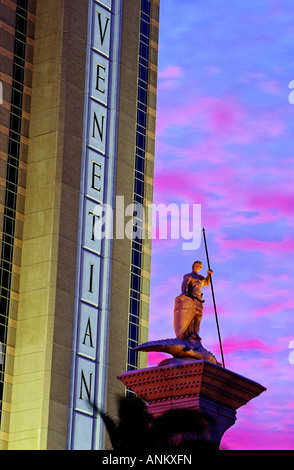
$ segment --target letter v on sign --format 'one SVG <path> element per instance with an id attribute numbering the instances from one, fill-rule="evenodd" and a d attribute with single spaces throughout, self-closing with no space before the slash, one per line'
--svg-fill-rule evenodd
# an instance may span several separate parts
<path id="1" fill-rule="evenodd" d="M 109 23 L 109 17 L 106 18 L 104 26 L 104 30 L 102 26 L 101 16 L 101 12 L 99 12 L 97 11 L 98 16 L 98 20 L 100 35 L 101 46 L 103 46 L 104 41 L 106 33 L 107 28 Z"/>
<path id="2" fill-rule="evenodd" d="M 97 7 L 96 12 L 95 20 L 94 43 L 94 48 L 99 52 L 109 57 L 110 39 L 110 21 L 111 17 L 110 13 L 101 8 Z"/>

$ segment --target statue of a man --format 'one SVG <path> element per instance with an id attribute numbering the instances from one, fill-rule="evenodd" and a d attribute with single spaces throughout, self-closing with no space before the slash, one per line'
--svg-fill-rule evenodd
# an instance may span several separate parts
<path id="1" fill-rule="evenodd" d="M 182 294 L 186 295 L 201 302 L 202 304 L 202 295 L 201 290 L 202 286 L 208 286 L 210 283 L 210 276 L 214 272 L 210 270 L 207 271 L 207 277 L 205 278 L 197 273 L 202 269 L 202 262 L 198 261 L 195 261 L 192 266 L 192 272 L 188 274 L 184 275 L 182 285 Z"/>
<path id="2" fill-rule="evenodd" d="M 188 274 L 184 275 L 182 285 L 182 294 L 175 299 L 174 324 L 176 334 L 178 338 L 186 338 L 190 336 L 200 340 L 199 333 L 200 323 L 202 318 L 203 308 L 203 303 L 201 290 L 202 286 L 208 286 L 210 283 L 210 277 L 213 272 L 208 269 L 206 278 L 199 274 L 198 274 L 202 267 L 202 263 L 199 261 L 195 261 L 192 266 L 192 272 Z"/>

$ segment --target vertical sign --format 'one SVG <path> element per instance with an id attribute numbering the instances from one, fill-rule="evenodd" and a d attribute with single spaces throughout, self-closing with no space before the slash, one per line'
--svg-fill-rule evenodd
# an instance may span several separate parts
<path id="1" fill-rule="evenodd" d="M 103 228 L 97 223 L 101 216 L 102 203 L 113 206 L 113 190 L 115 182 L 116 116 L 118 109 L 118 79 L 113 77 L 119 77 L 121 13 L 122 0 L 89 0 L 88 34 L 85 97 L 81 190 L 79 221 L 79 237 L 77 265 L 72 368 L 69 417 L 68 449 L 102 449 L 103 437 L 103 427 L 95 415 L 93 405 L 103 409 L 105 404 L 107 353 L 107 340 L 111 260 L 109 254 L 111 241 L 97 235 L 97 227 Z"/>

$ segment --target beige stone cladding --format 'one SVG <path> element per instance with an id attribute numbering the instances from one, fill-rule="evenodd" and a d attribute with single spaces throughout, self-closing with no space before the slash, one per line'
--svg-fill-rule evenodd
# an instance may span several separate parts
<path id="1" fill-rule="evenodd" d="M 79 213 L 83 121 L 88 17 L 88 0 L 28 0 L 26 49 L 17 191 L 17 199 L 9 307 L 3 401 L 1 417 L 0 448 L 12 450 L 66 450 L 67 435 L 75 295 L 76 261 Z M 123 1 L 116 172 L 115 195 L 124 196 L 125 207 L 133 201 L 135 156 L 140 1 Z M 131 239 L 113 239 L 108 363 L 107 412 L 116 412 L 116 395 L 125 389 L 115 378 L 126 369 L 128 342 L 128 324 L 131 254 Z M 17 0 L 1 0 L 1 81 L 4 85 L 3 102 L 1 106 L 0 191 L 0 230 L 3 226 L 7 169 L 7 154 L 11 105 L 16 10 Z M 149 52 L 148 95 L 144 185 L 144 205 L 152 203 L 155 130 L 159 0 L 151 0 L 151 18 Z M 148 237 L 142 247 L 140 320 L 139 341 L 147 341 L 148 327 L 151 255 L 151 241 Z M 146 353 L 139 355 L 138 367 L 146 366 Z M 151 221 L 146 221 L 146 229 L 151 231 Z"/>
<path id="2" fill-rule="evenodd" d="M 66 449 L 69 389 L 72 341 L 78 216 L 82 138 L 87 26 L 87 2 L 60 0 L 37 0 L 34 40 L 34 52 L 26 187 L 19 295 L 10 417 L 8 449 Z"/>
<path id="3" fill-rule="evenodd" d="M 0 230 L 1 252 L 1 270 L 0 281 L 1 301 L 0 318 L 1 338 L 0 361 L 1 369 L 5 367 L 5 374 L 1 371 L 0 384 L 1 395 L 0 400 L 1 419 L 0 436 L 0 449 L 4 450 L 8 448 L 9 432 L 9 424 L 13 378 L 17 316 L 19 293 L 22 239 L 23 235 L 24 208 L 28 147 L 33 51 L 34 12 L 35 8 L 34 1 L 30 1 L 27 8 L 17 8 L 17 2 L 8 0 L 1 0 L 0 65 Z M 25 48 L 22 33 L 25 29 Z M 26 17 L 25 24 L 18 21 Z M 16 44 L 16 30 L 18 40 Z"/>

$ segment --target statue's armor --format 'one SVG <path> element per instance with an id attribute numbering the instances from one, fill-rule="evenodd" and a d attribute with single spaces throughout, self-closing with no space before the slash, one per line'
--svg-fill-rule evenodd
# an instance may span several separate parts
<path id="1" fill-rule="evenodd" d="M 207 285 L 207 281 L 204 277 L 193 272 L 194 273 L 188 274 L 186 274 L 183 279 L 182 288 L 182 293 L 191 297 L 195 298 L 195 297 L 201 300 L 201 289 L 203 285 Z"/>

